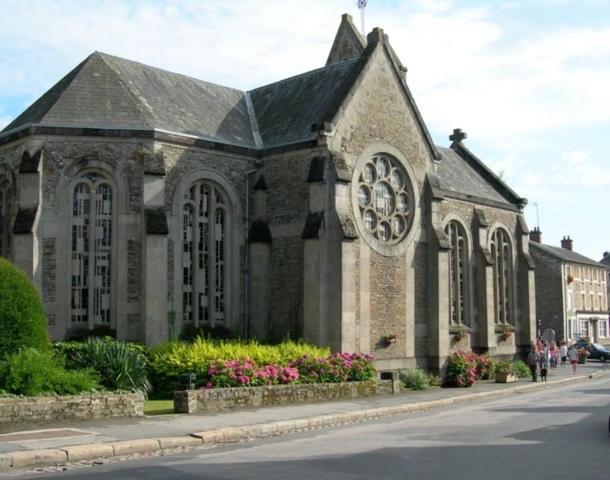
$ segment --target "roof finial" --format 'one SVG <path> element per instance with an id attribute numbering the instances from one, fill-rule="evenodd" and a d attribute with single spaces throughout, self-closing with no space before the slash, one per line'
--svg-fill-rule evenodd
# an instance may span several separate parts
<path id="1" fill-rule="evenodd" d="M 466 138 L 467 138 L 467 134 L 460 129 L 461 128 L 457 128 L 453 130 L 453 134 L 449 136 L 450 140 L 456 143 L 462 143 L 460 142 Z"/>

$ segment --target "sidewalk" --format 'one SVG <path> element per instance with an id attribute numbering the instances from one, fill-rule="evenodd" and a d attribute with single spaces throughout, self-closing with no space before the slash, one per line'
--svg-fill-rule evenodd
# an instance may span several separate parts
<path id="1" fill-rule="evenodd" d="M 572 375 L 570 366 L 550 371 L 547 383 L 534 383 L 526 379 L 510 384 L 497 384 L 491 381 L 479 382 L 467 389 L 448 389 L 434 388 L 417 392 L 404 392 L 398 395 L 381 395 L 347 401 L 293 405 L 212 413 L 181 414 L 133 418 L 23 425 L 12 425 L 8 434 L 5 429 L 0 436 L 0 469 L 21 468 L 36 465 L 47 465 L 103 457 L 158 451 L 172 448 L 229 442 L 355 422 L 449 405 L 453 403 L 478 400 L 549 388 L 586 380 L 603 373 L 605 365 L 598 362 L 591 362 L 584 365 L 579 365 L 577 375 Z"/>

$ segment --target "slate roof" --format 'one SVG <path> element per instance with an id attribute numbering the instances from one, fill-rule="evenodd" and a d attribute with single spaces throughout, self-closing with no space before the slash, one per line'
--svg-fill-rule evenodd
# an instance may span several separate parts
<path id="1" fill-rule="evenodd" d="M 466 156 L 459 155 L 454 149 L 437 146 L 437 149 L 441 155 L 437 172 L 441 189 L 447 192 L 460 194 L 469 197 L 475 197 L 509 205 L 514 205 L 519 198 L 515 195 L 510 195 L 498 188 L 499 184 L 486 178 L 485 172 L 482 172 L 480 168 L 482 164 L 478 165 Z"/>
<path id="2" fill-rule="evenodd" d="M 60 127 L 135 129 L 156 129 L 197 136 L 208 140 L 248 147 L 255 147 L 251 121 L 244 92 L 210 83 L 99 52 L 95 52 L 68 74 L 16 119 L 2 131 L 4 132 L 30 123 Z"/>
<path id="3" fill-rule="evenodd" d="M 604 268 L 604 265 L 576 252 L 563 248 L 531 241 L 529 243 L 531 250 L 538 250 L 544 253 L 562 261 L 589 265 Z"/>
<path id="4" fill-rule="evenodd" d="M 316 135 L 311 128 L 313 124 L 325 120 L 328 108 L 353 79 L 349 75 L 357 59 L 324 67 L 247 92 L 217 85 L 99 52 L 95 52 L 69 73 L 2 131 L 2 133 L 31 124 L 59 127 L 126 129 L 155 129 L 194 136 L 212 141 L 250 148 L 271 147 L 314 139 Z M 256 137 L 259 129 L 263 144 L 257 144 Z M 248 105 L 251 98 L 253 110 Z"/>
<path id="5" fill-rule="evenodd" d="M 258 126 L 263 143 L 267 148 L 315 138 L 316 134 L 312 130 L 312 124 L 328 120 L 327 111 L 335 99 L 341 97 L 341 93 L 351 85 L 358 58 L 330 65 L 259 88 L 250 92 Z"/>
<path id="6" fill-rule="evenodd" d="M 249 149 L 266 149 L 315 140 L 317 135 L 311 126 L 332 121 L 378 42 L 383 42 L 398 71 L 402 68 L 381 29 L 375 29 L 369 36 L 369 44 L 359 57 L 320 68 L 246 92 L 218 85 L 99 52 L 95 52 L 70 72 L 0 133 L 1 138 L 28 126 L 131 130 L 159 130 Z M 438 177 L 441 190 L 458 198 L 475 201 L 486 200 L 495 206 L 514 208 L 523 201 L 462 144 L 453 144 L 451 148 L 435 147 L 407 87 L 403 81 L 406 94 L 417 118 L 432 155 L 438 161 Z"/>

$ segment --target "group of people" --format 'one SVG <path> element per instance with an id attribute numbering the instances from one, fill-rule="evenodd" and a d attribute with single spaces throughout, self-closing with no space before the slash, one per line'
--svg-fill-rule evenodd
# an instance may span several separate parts
<path id="1" fill-rule="evenodd" d="M 548 370 L 557 368 L 560 361 L 561 367 L 565 367 L 568 359 L 572 367 L 573 373 L 576 373 L 576 368 L 578 361 L 578 351 L 574 343 L 568 347 L 564 341 L 559 346 L 554 342 L 546 342 L 538 339 L 529 352 L 527 362 L 531 372 L 532 381 L 536 382 L 538 379 L 538 372 L 540 372 L 540 377 L 541 381 L 546 381 Z"/>

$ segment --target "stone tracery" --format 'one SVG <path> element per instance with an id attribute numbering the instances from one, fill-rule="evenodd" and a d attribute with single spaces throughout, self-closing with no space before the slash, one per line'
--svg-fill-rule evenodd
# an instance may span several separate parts
<path id="1" fill-rule="evenodd" d="M 408 177 L 402 165 L 394 158 L 386 154 L 376 154 L 363 166 L 359 179 L 357 199 L 361 217 L 367 232 L 380 241 L 387 244 L 397 244 L 405 237 L 413 212 L 413 204 L 407 185 Z"/>

